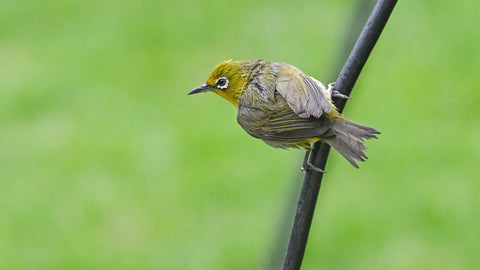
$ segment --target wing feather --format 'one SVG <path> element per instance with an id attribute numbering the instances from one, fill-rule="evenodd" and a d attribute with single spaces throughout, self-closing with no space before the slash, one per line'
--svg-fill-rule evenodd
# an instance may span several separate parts
<path id="1" fill-rule="evenodd" d="M 330 113 L 334 108 L 333 104 L 324 89 L 325 88 L 321 82 L 305 74 L 297 68 L 283 63 L 272 63 L 274 70 L 277 74 L 276 89 L 287 102 L 293 111 L 299 116 L 303 118 L 308 118 L 312 116 L 318 118 L 325 112 Z"/>
<path id="2" fill-rule="evenodd" d="M 324 121 L 324 119 L 308 118 L 303 118 L 294 113 L 287 105 L 286 107 L 277 113 L 271 114 L 268 120 L 264 122 L 261 128 L 262 132 L 267 139 L 288 140 L 296 140 L 314 138 L 324 135 L 329 129 L 328 125 Z"/>

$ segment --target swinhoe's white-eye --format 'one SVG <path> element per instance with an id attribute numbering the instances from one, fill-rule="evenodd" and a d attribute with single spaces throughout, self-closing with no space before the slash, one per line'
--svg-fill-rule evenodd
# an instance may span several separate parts
<path id="1" fill-rule="evenodd" d="M 334 90 L 334 83 L 329 84 L 328 88 L 316 79 L 306 75 L 296 67 L 284 63 L 274 62 L 269 62 L 258 59 L 249 61 L 223 61 L 215 67 L 208 78 L 206 83 L 192 90 L 189 94 L 212 91 L 229 101 L 238 109 L 237 120 L 241 127 L 253 137 L 261 139 L 270 146 L 282 148 L 304 148 L 308 150 L 302 168 L 323 171 L 308 162 L 308 157 L 312 143 L 320 140 L 328 144 L 335 149 L 356 168 L 359 168 L 355 160 L 364 161 L 367 157 L 364 152 L 366 147 L 362 139 L 375 138 L 380 132 L 373 128 L 353 122 L 343 117 L 337 110 L 331 100 L 332 96 L 347 98 Z"/>

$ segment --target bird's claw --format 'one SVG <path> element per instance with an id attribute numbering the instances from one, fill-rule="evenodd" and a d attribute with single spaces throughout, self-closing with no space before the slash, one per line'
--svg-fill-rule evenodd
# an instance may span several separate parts
<path id="1" fill-rule="evenodd" d="M 340 92 L 335 89 L 336 82 L 333 82 L 328 84 L 327 93 L 329 93 L 331 98 L 335 98 L 334 97 L 338 98 L 347 99 L 351 99 L 351 97 L 340 93 Z"/>
<path id="2" fill-rule="evenodd" d="M 325 171 L 316 166 L 309 162 L 310 152 L 311 154 L 311 149 L 307 149 L 306 152 L 301 169 L 305 174 L 307 170 L 312 170 L 321 173 L 325 173 Z"/>
<path id="3" fill-rule="evenodd" d="M 319 173 L 326 173 L 326 171 L 321 169 L 318 167 L 314 165 L 307 161 L 307 162 L 302 165 L 301 169 L 305 174 L 307 170 L 312 170 Z"/>
<path id="4" fill-rule="evenodd" d="M 332 93 L 332 97 L 340 98 L 345 99 L 351 99 L 351 97 L 346 95 L 342 94 L 336 90 L 335 89 Z"/>

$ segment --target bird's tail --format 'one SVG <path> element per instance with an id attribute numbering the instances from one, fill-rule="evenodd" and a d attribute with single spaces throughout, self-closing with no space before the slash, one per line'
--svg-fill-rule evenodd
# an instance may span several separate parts
<path id="1" fill-rule="evenodd" d="M 330 131 L 328 135 L 322 138 L 322 141 L 328 144 L 335 149 L 351 163 L 354 167 L 359 168 L 355 161 L 355 160 L 364 161 L 367 157 L 364 152 L 366 147 L 363 141 L 364 138 L 377 138 L 375 134 L 380 134 L 379 130 L 353 122 L 340 116 L 336 118 L 330 119 Z"/>

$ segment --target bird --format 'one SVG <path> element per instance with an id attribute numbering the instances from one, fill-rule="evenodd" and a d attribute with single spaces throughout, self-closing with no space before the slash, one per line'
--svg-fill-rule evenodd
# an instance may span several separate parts
<path id="1" fill-rule="evenodd" d="M 214 92 L 234 105 L 237 109 L 237 122 L 250 136 L 263 140 L 268 145 L 278 148 L 302 148 L 307 151 L 301 168 L 304 172 L 310 169 L 319 172 L 325 172 L 308 161 L 313 142 L 320 141 L 328 144 L 341 154 L 354 168 L 360 168 L 356 162 L 366 160 L 364 139 L 377 138 L 376 134 L 381 134 L 378 130 L 346 119 L 337 109 L 332 101 L 332 97 L 345 98 L 351 98 L 335 90 L 335 83 L 330 83 L 327 88 L 323 83 L 307 75 L 298 68 L 288 64 L 279 62 L 271 62 L 260 59 L 240 61 L 227 60 L 220 63 L 213 69 L 205 83 L 190 91 L 188 95 L 206 92 Z"/>

